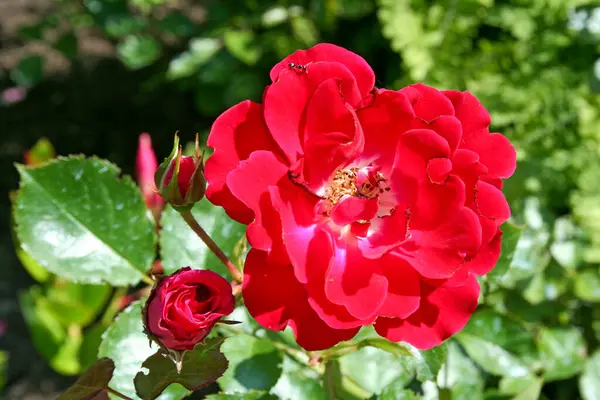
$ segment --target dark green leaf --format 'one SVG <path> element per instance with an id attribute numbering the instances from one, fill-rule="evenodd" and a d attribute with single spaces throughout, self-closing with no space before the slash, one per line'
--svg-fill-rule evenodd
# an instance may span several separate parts
<path id="1" fill-rule="evenodd" d="M 115 367 L 114 362 L 108 358 L 101 358 L 92 365 L 69 389 L 58 396 L 57 400 L 78 400 L 92 398 L 97 395 L 105 389 L 112 377 Z"/>
<path id="2" fill-rule="evenodd" d="M 579 380 L 579 388 L 581 395 L 584 400 L 595 400 L 600 399 L 600 350 L 598 350 L 586 361 L 583 372 Z"/>
<path id="3" fill-rule="evenodd" d="M 281 353 L 270 341 L 243 334 L 239 334 L 231 337 L 224 343 L 221 349 L 229 362 L 229 367 L 225 374 L 217 381 L 224 391 L 231 392 L 244 392 L 250 390 L 262 390 L 269 391 L 278 381 L 282 373 L 282 367 L 283 357 Z"/>
<path id="4" fill-rule="evenodd" d="M 142 363 L 142 368 L 148 369 L 147 373 L 140 371 L 135 377 L 134 381 L 137 394 L 145 400 L 155 400 L 171 383 L 178 383 L 192 391 L 199 390 L 211 384 L 226 371 L 228 364 L 227 360 L 220 351 L 220 347 L 223 342 L 224 338 L 207 339 L 204 343 L 197 344 L 193 351 L 186 351 L 183 356 L 180 373 L 177 370 L 175 362 L 160 351 L 151 356 Z"/>
<path id="5" fill-rule="evenodd" d="M 177 212 L 172 207 L 166 207 L 161 220 L 162 229 L 160 235 L 160 252 L 165 274 L 169 275 L 182 267 L 187 266 L 198 269 L 210 269 L 230 279 L 229 273 L 219 260 L 196 235 Z M 234 221 L 226 215 L 222 208 L 212 205 L 208 200 L 204 199 L 193 206 L 192 213 L 201 226 L 228 256 L 232 256 L 235 245 L 245 233 L 245 226 Z"/>
<path id="6" fill-rule="evenodd" d="M 55 159 L 46 165 L 34 168 L 18 167 L 21 177 L 21 189 L 15 205 L 15 217 L 19 238 L 23 247 L 39 264 L 59 276 L 79 282 L 96 283 L 104 281 L 117 286 L 137 283 L 150 267 L 155 255 L 154 243 L 155 237 L 153 223 L 147 212 L 139 190 L 129 178 L 118 179 L 119 171 L 117 167 L 103 160 L 72 157 Z"/>
<path id="7" fill-rule="evenodd" d="M 76 35 L 72 32 L 67 32 L 60 36 L 56 42 L 55 41 L 54 47 L 60 52 L 67 58 L 71 59 L 76 57 L 78 50 L 78 39 Z"/>
<path id="8" fill-rule="evenodd" d="M 79 362 L 82 369 L 87 369 L 94 363 L 97 358 L 98 349 L 101 343 L 103 334 L 107 328 L 104 324 L 98 323 L 84 331 L 83 339 L 79 355 Z"/>
<path id="9" fill-rule="evenodd" d="M 540 330 L 538 337 L 538 347 L 540 352 L 545 381 L 547 381 L 567 379 L 577 374 L 582 368 L 585 361 L 586 351 L 586 344 L 581 334 L 577 328 L 544 328 Z"/>
<path id="10" fill-rule="evenodd" d="M 131 35 L 125 38 L 117 47 L 117 52 L 119 57 L 128 68 L 133 69 L 138 69 L 143 68 L 151 64 L 160 57 L 162 50 L 161 44 L 151 36 Z"/>
<path id="11" fill-rule="evenodd" d="M 191 35 L 194 31 L 195 27 L 194 23 L 185 15 L 178 11 L 172 11 L 163 18 L 159 23 L 159 28 L 167 32 L 174 34 L 178 36 L 187 36 Z"/>
<path id="12" fill-rule="evenodd" d="M 31 87 L 40 82 L 43 76 L 44 57 L 37 55 L 30 55 L 22 58 L 16 66 L 11 71 L 11 78 L 17 85 L 25 87 Z"/>
<path id="13" fill-rule="evenodd" d="M 144 331 L 141 313 L 144 300 L 140 300 L 132 304 L 118 315 L 115 321 L 105 332 L 102 337 L 102 342 L 99 348 L 98 356 L 111 358 L 115 364 L 115 373 L 110 383 L 110 387 L 130 397 L 137 399 L 134 383 L 134 378 L 140 369 L 144 361 L 158 350 L 157 346 L 151 345 Z M 175 384 L 168 387 L 160 398 L 162 400 L 176 400 L 181 399 L 188 395 L 189 391 L 180 385 Z"/>

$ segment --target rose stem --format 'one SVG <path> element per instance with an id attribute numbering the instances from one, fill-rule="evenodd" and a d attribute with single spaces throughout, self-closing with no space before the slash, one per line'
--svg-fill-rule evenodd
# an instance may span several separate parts
<path id="1" fill-rule="evenodd" d="M 107 386 L 105 389 L 107 393 L 113 394 L 113 395 L 125 400 L 133 400 L 133 398 L 127 396 Z"/>
<path id="2" fill-rule="evenodd" d="M 196 234 L 207 246 L 220 260 L 223 263 L 230 273 L 235 281 L 241 283 L 243 278 L 240 272 L 232 262 L 198 223 L 190 211 L 179 212 L 185 221 Z"/>

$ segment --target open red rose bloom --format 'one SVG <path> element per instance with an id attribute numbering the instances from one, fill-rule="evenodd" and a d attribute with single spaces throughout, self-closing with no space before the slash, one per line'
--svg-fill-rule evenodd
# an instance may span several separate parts
<path id="1" fill-rule="evenodd" d="M 251 248 L 244 267 L 243 297 L 250 313 L 267 329 L 281 330 L 290 325 L 299 344 L 307 350 L 323 349 L 353 337 L 361 327 L 373 324 L 378 334 L 393 341 L 404 341 L 422 349 L 433 347 L 463 328 L 476 307 L 480 288 L 474 275 L 484 275 L 493 268 L 500 254 L 502 232 L 499 226 L 510 217 L 510 209 L 501 191 L 503 178 L 507 178 L 515 171 L 516 155 L 513 147 L 504 135 L 489 132 L 490 115 L 474 96 L 466 92 L 440 91 L 418 83 L 397 91 L 375 88 L 374 72 L 363 58 L 332 44 L 321 44 L 304 51 L 297 51 L 276 65 L 271 72 L 272 84 L 264 91 L 263 105 L 246 100 L 223 113 L 214 124 L 207 143 L 215 150 L 206 164 L 207 199 L 223 207 L 231 218 L 248 225 L 247 235 Z"/>

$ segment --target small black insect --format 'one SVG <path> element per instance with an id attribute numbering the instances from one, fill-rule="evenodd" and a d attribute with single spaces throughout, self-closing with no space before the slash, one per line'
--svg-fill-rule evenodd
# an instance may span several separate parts
<path id="1" fill-rule="evenodd" d="M 290 62 L 288 65 L 288 67 L 294 69 L 298 71 L 307 72 L 307 65 L 297 64 Z"/>

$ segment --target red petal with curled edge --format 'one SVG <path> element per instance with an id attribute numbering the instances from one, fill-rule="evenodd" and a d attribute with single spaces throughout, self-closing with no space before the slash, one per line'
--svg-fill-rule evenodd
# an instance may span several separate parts
<path id="1" fill-rule="evenodd" d="M 290 326 L 294 332 L 298 344 L 306 350 L 320 350 L 328 348 L 344 340 L 349 340 L 358 332 L 359 328 L 345 329 L 333 329 L 324 322 L 309 305 L 307 301 L 307 294 L 303 286 L 295 278 L 292 266 L 268 265 L 266 253 L 252 248 L 247 257 L 244 270 L 244 281 L 242 291 L 245 303 L 251 315 L 265 328 L 278 331 L 283 330 L 286 326 Z"/>
<path id="2" fill-rule="evenodd" d="M 406 319 L 379 317 L 374 325 L 378 334 L 392 341 L 404 341 L 420 349 L 425 350 L 441 344 L 446 339 L 460 331 L 466 324 L 477 306 L 479 293 L 479 286 L 475 277 L 471 275 L 459 286 L 455 285 L 452 278 L 434 284 L 421 281 L 421 300 L 419 309 Z"/>
<path id="3" fill-rule="evenodd" d="M 213 155 L 206 161 L 205 174 L 208 184 L 206 196 L 212 203 L 222 206 L 230 217 L 242 223 L 249 224 L 253 217 L 252 212 L 238 199 L 232 194 L 226 183 L 227 175 L 238 166 L 239 161 L 247 159 L 251 153 L 257 150 L 268 150 L 279 154 L 279 149 L 267 130 L 262 116 L 263 110 L 262 105 L 247 100 L 234 106 L 219 116 L 213 125 L 206 144 L 215 149 Z"/>
<path id="4" fill-rule="evenodd" d="M 281 61 L 273 67 L 270 73 L 271 80 L 275 82 L 283 70 L 288 69 L 290 63 L 306 66 L 316 62 L 330 62 L 343 64 L 352 74 L 355 77 L 360 93 L 363 97 L 368 95 L 374 87 L 375 81 L 374 73 L 369 64 L 360 56 L 350 51 L 335 45 L 326 43 L 322 43 L 306 50 L 300 50 L 295 52 Z"/>

